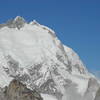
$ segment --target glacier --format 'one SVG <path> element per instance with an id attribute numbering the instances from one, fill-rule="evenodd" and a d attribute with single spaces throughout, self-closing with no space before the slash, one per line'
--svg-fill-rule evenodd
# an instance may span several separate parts
<path id="1" fill-rule="evenodd" d="M 7 22 L 3 24 L 0 24 L 0 87 L 2 88 L 8 85 L 12 79 L 17 79 L 24 83 L 31 89 L 35 89 L 39 92 L 40 92 L 44 99 L 45 100 L 95 100 L 96 96 L 97 93 L 100 86 L 100 82 L 99 81 L 94 75 L 90 73 L 79 57 L 76 52 L 69 47 L 64 45 L 57 37 L 55 32 L 51 29 L 45 26 L 40 24 L 34 20 L 35 21 L 29 22 L 29 23 L 24 20 L 24 18 L 17 16 L 16 18 Z"/>

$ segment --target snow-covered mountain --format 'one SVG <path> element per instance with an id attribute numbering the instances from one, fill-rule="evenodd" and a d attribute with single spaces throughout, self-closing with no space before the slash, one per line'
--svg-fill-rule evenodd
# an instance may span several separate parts
<path id="1" fill-rule="evenodd" d="M 54 31 L 43 25 L 41 25 L 35 21 L 28 23 L 21 17 L 17 16 L 14 20 L 11 20 L 4 24 L 0 24 L 0 87 L 3 87 L 9 84 L 10 81 L 14 78 L 15 78 L 26 84 L 29 88 L 34 89 L 35 89 L 41 93 L 44 98 L 44 100 L 47 100 L 47 97 L 53 100 L 94 100 L 95 97 L 100 85 L 99 86 L 99 81 L 90 73 L 88 71 L 82 62 L 77 54 L 70 48 L 62 44 L 60 40 L 57 37 Z"/>

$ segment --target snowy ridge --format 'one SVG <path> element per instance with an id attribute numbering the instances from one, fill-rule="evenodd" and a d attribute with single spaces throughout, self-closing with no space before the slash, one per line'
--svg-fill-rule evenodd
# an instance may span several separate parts
<path id="1" fill-rule="evenodd" d="M 27 23 L 23 18 L 19 17 L 17 17 L 8 24 L 1 24 L 0 26 L 2 26 L 0 29 L 0 77 L 0 87 L 3 87 L 7 85 L 14 78 L 16 78 L 26 84 L 29 88 L 34 89 L 34 87 L 38 91 L 43 94 L 44 97 L 47 97 L 44 95 L 48 95 L 48 99 L 50 96 L 51 100 L 57 100 L 80 100 L 80 98 L 82 98 L 81 100 L 94 100 L 95 95 L 97 90 L 98 90 L 99 84 L 98 82 L 92 74 L 90 74 L 82 62 L 77 54 L 70 48 L 62 44 L 60 40 L 57 37 L 54 31 L 43 25 L 40 25 L 38 22 L 34 21 Z M 94 86 L 94 82 L 95 80 L 95 84 Z"/>

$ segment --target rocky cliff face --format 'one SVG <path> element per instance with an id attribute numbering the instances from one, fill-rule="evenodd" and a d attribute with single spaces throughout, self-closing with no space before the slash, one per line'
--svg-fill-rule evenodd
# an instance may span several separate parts
<path id="1" fill-rule="evenodd" d="M 0 93 L 0 100 L 43 100 L 40 94 L 34 90 L 33 91 L 27 88 L 26 85 L 23 84 L 17 80 L 13 79 L 15 80 L 12 80 L 10 84 L 8 84 L 10 85 L 5 87 L 5 89 L 4 87 Z"/>

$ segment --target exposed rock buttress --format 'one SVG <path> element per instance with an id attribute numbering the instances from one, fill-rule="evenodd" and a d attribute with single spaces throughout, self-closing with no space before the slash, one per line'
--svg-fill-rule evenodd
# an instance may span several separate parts
<path id="1" fill-rule="evenodd" d="M 12 80 L 8 87 L 6 87 L 3 89 L 1 89 L 0 96 L 0 100 L 43 100 L 41 96 L 38 92 L 35 91 L 37 90 L 33 90 L 33 91 L 27 88 L 26 85 L 23 84 L 17 80 L 13 79 L 15 80 Z"/>

